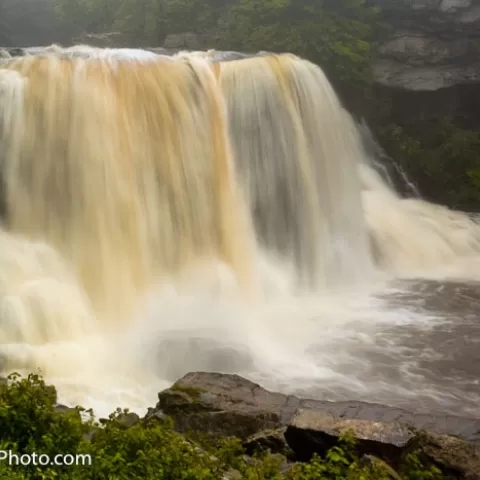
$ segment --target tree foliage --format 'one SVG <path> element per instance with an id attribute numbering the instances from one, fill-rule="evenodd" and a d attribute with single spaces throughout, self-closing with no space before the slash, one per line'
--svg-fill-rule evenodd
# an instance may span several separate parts
<path id="1" fill-rule="evenodd" d="M 429 134 L 420 141 L 414 133 L 398 125 L 389 125 L 380 130 L 380 138 L 389 151 L 390 155 L 403 164 L 412 177 L 416 179 L 421 191 L 433 200 L 446 202 L 453 208 L 471 211 L 477 211 L 480 205 L 480 133 L 457 127 L 451 119 L 439 119 L 429 128 Z"/>
<path id="2" fill-rule="evenodd" d="M 372 72 L 373 41 L 379 18 L 377 9 L 367 6 L 365 0 L 237 0 L 229 10 L 228 24 L 223 42 L 228 48 L 253 51 L 263 50 L 295 53 L 323 66 L 338 80 L 359 84 L 370 81 Z"/>
<path id="3" fill-rule="evenodd" d="M 358 83 L 370 80 L 373 51 L 373 40 L 379 21 L 379 13 L 377 9 L 368 6 L 365 0 L 161 0 L 54 0 L 57 13 L 62 21 L 71 24 L 72 29 L 93 32 L 112 30 L 121 31 L 140 41 L 156 44 L 169 34 L 190 32 L 209 34 L 217 39 L 217 48 L 251 51 L 264 50 L 295 53 L 325 66 L 339 79 Z"/>

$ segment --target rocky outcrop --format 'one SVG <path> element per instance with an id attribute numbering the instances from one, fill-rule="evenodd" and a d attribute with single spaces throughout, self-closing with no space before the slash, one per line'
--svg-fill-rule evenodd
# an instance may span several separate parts
<path id="1" fill-rule="evenodd" d="M 10 47 L 12 48 L 0 48 L 0 58 L 8 58 L 22 56 L 28 55 L 26 49 L 22 48 L 14 47 Z"/>
<path id="2" fill-rule="evenodd" d="M 384 86 L 404 88 L 415 91 L 436 90 L 460 84 L 480 83 L 480 0 L 370 0 L 370 3 L 381 7 L 386 20 L 393 28 L 389 36 L 381 41 L 377 51 L 378 57 L 375 69 L 376 81 Z"/>
<path id="3" fill-rule="evenodd" d="M 171 34 L 167 35 L 165 39 L 163 44 L 163 48 L 170 49 L 200 50 L 210 43 L 207 37 L 197 34 L 188 32 L 187 33 L 175 34 Z"/>
<path id="4" fill-rule="evenodd" d="M 72 41 L 73 44 L 81 44 L 88 45 L 101 48 L 114 48 L 129 47 L 131 44 L 131 39 L 127 36 L 121 33 L 117 32 L 110 32 L 106 33 L 101 33 L 97 34 L 89 33 L 83 33 L 73 38 Z"/>
<path id="5" fill-rule="evenodd" d="M 173 418 L 177 431 L 185 433 L 191 431 L 226 436 L 235 436 L 241 438 L 248 451 L 267 448 L 274 453 L 281 453 L 295 461 L 309 460 L 313 453 L 323 454 L 338 442 L 342 435 L 350 431 L 356 439 L 358 453 L 367 461 L 377 461 L 384 462 L 395 469 L 407 452 L 420 451 L 442 470 L 448 479 L 475 479 L 480 471 L 480 419 L 475 419 L 451 416 L 439 416 L 411 413 L 401 409 L 381 405 L 358 402 L 333 402 L 303 399 L 268 391 L 259 386 L 237 375 L 197 372 L 187 374 L 170 388 L 159 393 L 159 402 L 146 416 L 145 421 L 167 415 Z"/>

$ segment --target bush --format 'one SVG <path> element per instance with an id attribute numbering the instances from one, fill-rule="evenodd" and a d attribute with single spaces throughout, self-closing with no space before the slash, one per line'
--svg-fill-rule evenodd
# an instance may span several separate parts
<path id="1" fill-rule="evenodd" d="M 78 408 L 63 412 L 56 411 L 56 389 L 46 383 L 37 375 L 32 374 L 25 378 L 15 375 L 10 376 L 8 385 L 0 387 L 0 450 L 19 454 L 46 454 L 53 460 L 57 454 L 79 455 L 84 459 L 90 456 L 91 464 L 71 466 L 31 465 L 9 465 L 5 458 L 0 463 L 0 478 L 11 480 L 181 480 L 216 480 L 235 477 L 247 480 L 385 480 L 390 478 L 383 467 L 370 464 L 365 465 L 355 454 L 355 443 L 353 438 L 346 436 L 339 445 L 331 449 L 323 460 L 316 455 L 309 463 L 297 464 L 290 468 L 285 468 L 286 459 L 280 455 L 265 453 L 257 454 L 254 458 L 246 457 L 238 439 L 198 439 L 194 441 L 192 436 L 184 436 L 175 432 L 171 419 L 143 421 L 128 426 L 124 419 L 128 411 L 118 409 L 100 424 L 95 422 L 91 411 Z M 425 469 L 415 456 L 409 459 L 415 475 L 405 474 L 404 479 L 436 479 L 437 471 Z"/>
<path id="2" fill-rule="evenodd" d="M 480 133 L 461 128 L 455 125 L 451 119 L 439 119 L 430 124 L 420 140 L 415 132 L 396 125 L 389 125 L 380 131 L 380 139 L 390 155 L 402 164 L 409 175 L 417 181 L 421 191 L 430 200 L 446 204 L 452 208 L 470 211 L 480 211 Z"/>

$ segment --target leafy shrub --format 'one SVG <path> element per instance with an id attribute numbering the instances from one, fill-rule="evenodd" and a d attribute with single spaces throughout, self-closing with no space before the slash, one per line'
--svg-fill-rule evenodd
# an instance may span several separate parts
<path id="1" fill-rule="evenodd" d="M 391 156 L 403 164 L 408 173 L 418 182 L 421 191 L 431 200 L 447 204 L 450 208 L 463 209 L 469 211 L 478 211 L 480 207 L 480 133 L 457 127 L 450 119 L 439 119 L 431 124 L 421 140 L 415 133 L 397 125 L 389 125 L 380 131 L 380 140 Z"/>

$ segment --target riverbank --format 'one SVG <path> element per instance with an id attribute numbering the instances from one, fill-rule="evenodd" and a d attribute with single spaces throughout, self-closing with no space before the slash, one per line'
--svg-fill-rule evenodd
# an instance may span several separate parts
<path id="1" fill-rule="evenodd" d="M 169 388 L 158 393 L 158 404 L 149 410 L 143 418 L 133 413 L 119 410 L 106 419 L 95 422 L 90 411 L 58 405 L 54 387 L 47 385 L 36 375 L 4 381 L 0 396 L 0 445 L 24 455 L 41 452 L 51 456 L 55 452 L 90 455 L 93 464 L 50 470 L 31 466 L 13 467 L 0 462 L 0 473 L 12 479 L 62 478 L 75 479 L 139 478 L 146 479 L 295 479 L 299 480 L 340 478 L 357 479 L 477 479 L 480 471 L 480 419 L 450 416 L 422 415 L 387 406 L 357 402 L 330 402 L 302 399 L 269 391 L 237 375 L 196 372 L 186 375 Z"/>

